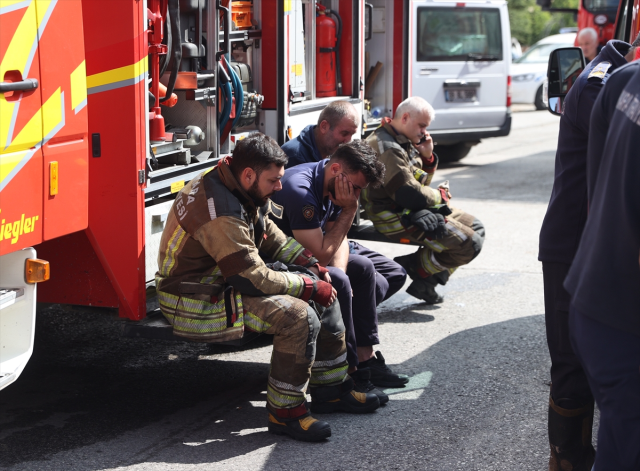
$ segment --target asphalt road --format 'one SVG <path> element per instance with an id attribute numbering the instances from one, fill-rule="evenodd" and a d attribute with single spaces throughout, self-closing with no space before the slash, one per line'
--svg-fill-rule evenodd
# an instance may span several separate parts
<path id="1" fill-rule="evenodd" d="M 394 369 L 412 376 L 407 388 L 388 391 L 392 401 L 371 415 L 355 416 L 336 414 L 322 417 L 332 425 L 332 437 L 324 443 L 306 444 L 266 433 L 265 389 L 271 348 L 267 337 L 241 351 L 196 344 L 120 339 L 121 322 L 113 312 L 102 310 L 64 310 L 57 306 L 39 310 L 35 354 L 19 381 L 0 393 L 0 468 L 15 470 L 250 470 L 295 469 L 350 470 L 545 470 L 547 457 L 546 421 L 549 375 L 544 329 L 541 267 L 537 259 L 538 233 L 551 190 L 558 120 L 546 112 L 516 112 L 509 137 L 483 141 L 461 162 L 437 171 L 436 182 L 449 179 L 454 204 L 484 221 L 488 234 L 482 254 L 469 265 L 459 269 L 443 289 L 445 303 L 430 307 L 402 291 L 380 306 L 381 350 Z M 411 252 L 412 248 L 384 243 L 365 244 L 391 257 Z"/>

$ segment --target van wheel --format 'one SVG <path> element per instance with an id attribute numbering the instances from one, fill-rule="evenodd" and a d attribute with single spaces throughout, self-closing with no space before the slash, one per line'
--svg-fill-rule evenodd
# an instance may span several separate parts
<path id="1" fill-rule="evenodd" d="M 543 86 L 540 86 L 537 91 L 536 94 L 534 103 L 537 110 L 543 110 L 547 109 L 547 107 L 543 101 L 542 96 L 543 90 Z"/>
<path id="2" fill-rule="evenodd" d="M 474 143 L 459 142 L 452 145 L 435 145 L 434 151 L 437 155 L 441 163 L 452 162 L 456 162 L 460 160 L 468 155 L 471 149 L 471 147 Z"/>

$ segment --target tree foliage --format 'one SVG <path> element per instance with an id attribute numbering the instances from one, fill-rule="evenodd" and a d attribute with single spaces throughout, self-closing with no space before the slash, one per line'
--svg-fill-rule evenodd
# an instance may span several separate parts
<path id="1" fill-rule="evenodd" d="M 524 46 L 528 46 L 545 37 L 552 34 L 557 34 L 562 27 L 576 26 L 575 15 L 570 13 L 558 13 L 546 11 L 542 11 L 541 7 L 536 4 L 536 0 L 509 0 L 508 3 L 511 31 L 511 35 L 516 38 Z M 578 0 L 553 0 L 552 5 L 553 8 L 578 8 Z"/>

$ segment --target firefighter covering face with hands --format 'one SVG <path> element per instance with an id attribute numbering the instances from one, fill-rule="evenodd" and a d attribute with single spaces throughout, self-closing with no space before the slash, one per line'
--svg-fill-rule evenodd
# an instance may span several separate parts
<path id="1" fill-rule="evenodd" d="M 409 294 L 431 304 L 442 302 L 443 298 L 434 290 L 437 284 L 445 284 L 455 269 L 473 260 L 481 250 L 484 239 L 484 227 L 478 219 L 449 205 L 451 194 L 446 182 L 437 188 L 429 186 L 439 161 L 433 150 L 433 141 L 427 129 L 436 114 L 430 104 L 420 97 L 410 97 L 399 105 L 393 119 L 385 118 L 381 126 L 367 140 L 386 168 L 383 186 L 378 189 L 368 188 L 363 191 L 361 197 L 367 215 L 372 221 L 377 230 L 394 241 L 422 245 L 416 253 L 395 258 L 396 262 L 403 266 L 413 281 L 407 290 Z"/>
<path id="2" fill-rule="evenodd" d="M 287 158 L 274 140 L 259 133 L 238 142 L 232 158 L 222 160 L 216 168 L 198 175 L 181 190 L 169 214 L 161 241 L 156 282 L 161 311 L 173 326 L 175 334 L 190 339 L 210 342 L 240 338 L 243 329 L 274 334 L 274 346 L 267 388 L 268 425 L 271 432 L 307 441 L 322 440 L 332 434 L 329 425 L 310 416 L 305 403 L 305 392 L 309 385 L 315 411 L 322 412 L 342 411 L 359 413 L 373 411 L 380 405 L 376 395 L 353 392 L 353 380 L 348 376 L 343 325 L 335 291 L 327 280 L 326 270 L 318 265 L 316 258 L 296 241 L 284 235 L 270 219 L 280 217 L 283 209 L 268 198 L 282 187 L 280 183 Z M 260 258 L 259 251 L 277 262 L 268 267 Z M 296 265 L 290 272 L 286 265 Z"/>

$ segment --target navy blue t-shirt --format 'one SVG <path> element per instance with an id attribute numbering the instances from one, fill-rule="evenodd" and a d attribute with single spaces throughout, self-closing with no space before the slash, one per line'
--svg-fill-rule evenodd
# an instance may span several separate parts
<path id="1" fill-rule="evenodd" d="M 335 220 L 342 209 L 332 203 L 329 198 L 323 196 L 324 168 L 329 159 L 325 159 L 315 163 L 308 163 L 295 166 L 286 170 L 282 180 L 283 189 L 275 193 L 271 198 L 276 203 L 283 206 L 284 210 L 282 219 L 273 218 L 273 220 L 287 236 L 293 236 L 292 230 L 302 230 L 320 228 L 324 231 L 326 223 Z"/>
<path id="2" fill-rule="evenodd" d="M 291 167 L 305 163 L 317 162 L 323 159 L 322 158 L 316 144 L 314 135 L 315 125 L 307 125 L 297 137 L 285 143 L 282 147 L 283 150 L 289 159 L 286 165 L 287 169 Z"/>
<path id="3" fill-rule="evenodd" d="M 564 286 L 572 296 L 572 303 L 580 313 L 612 327 L 640 336 L 640 140 L 640 66 L 630 64 L 612 74 L 594 106 L 594 113 L 608 109 L 613 109 L 602 156 L 589 152 L 588 165 L 599 165 L 598 175 L 593 189 L 589 215 L 579 247 Z"/>
<path id="4" fill-rule="evenodd" d="M 549 204 L 540 233 L 539 246 L 539 261 L 546 262 L 571 264 L 577 249 L 587 217 L 587 156 L 589 137 L 589 121 L 594 103 L 603 85 L 608 79 L 611 72 L 627 63 L 624 57 L 631 45 L 621 41 L 612 40 L 608 42 L 597 57 L 587 65 L 566 97 L 563 114 L 560 119 L 560 127 L 555 164 L 554 182 Z M 594 74 L 590 77 L 591 73 L 597 65 L 607 74 Z"/>

